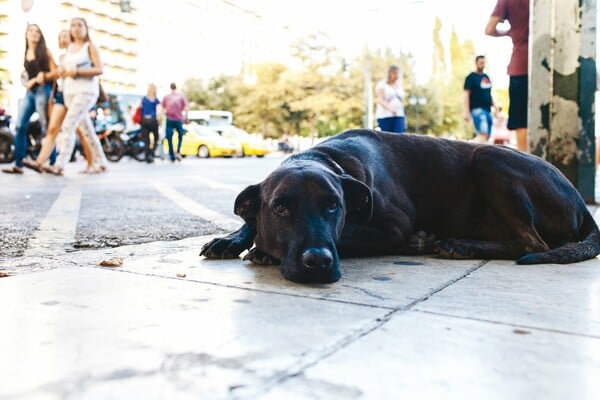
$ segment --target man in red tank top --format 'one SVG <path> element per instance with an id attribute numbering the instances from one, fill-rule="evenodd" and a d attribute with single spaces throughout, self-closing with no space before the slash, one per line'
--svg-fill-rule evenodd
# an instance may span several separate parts
<path id="1" fill-rule="evenodd" d="M 497 37 L 506 36 L 512 38 L 513 48 L 511 58 L 507 70 L 510 78 L 509 89 L 509 97 L 510 103 L 509 110 L 508 129 L 516 131 L 518 149 L 522 151 L 528 151 L 527 134 L 528 82 L 528 51 L 529 29 L 529 0 L 498 0 L 484 32 L 488 35 Z M 507 20 L 511 27 L 507 30 L 498 30 L 498 24 Z"/>

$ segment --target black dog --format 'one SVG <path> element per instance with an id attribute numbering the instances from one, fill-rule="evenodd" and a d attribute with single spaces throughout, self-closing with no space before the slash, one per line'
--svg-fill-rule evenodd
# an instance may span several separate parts
<path id="1" fill-rule="evenodd" d="M 284 277 L 295 282 L 334 282 L 340 278 L 338 252 L 343 256 L 357 256 L 391 254 L 430 254 L 436 252 L 446 258 L 516 259 L 519 264 L 552 263 L 572 263 L 592 258 L 600 253 L 600 232 L 577 190 L 554 166 L 537 157 L 507 148 L 439 139 L 416 135 L 402 135 L 366 130 L 352 130 L 337 135 L 306 151 L 289 157 L 261 183 L 247 187 L 235 200 L 235 211 L 246 223 L 237 231 L 204 245 L 200 254 L 215 259 L 238 257 L 241 252 L 256 245 L 244 258 L 260 264 L 279 264 Z"/>

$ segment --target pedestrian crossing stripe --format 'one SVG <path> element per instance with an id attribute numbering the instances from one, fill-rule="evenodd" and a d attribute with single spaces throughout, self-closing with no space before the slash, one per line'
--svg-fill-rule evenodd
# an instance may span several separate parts
<path id="1" fill-rule="evenodd" d="M 238 230 L 244 222 L 239 219 L 235 219 L 226 215 L 210 209 L 195 201 L 169 185 L 163 182 L 149 180 L 148 183 L 155 188 L 158 192 L 189 213 L 197 216 L 212 223 L 217 226 L 226 230 Z"/>

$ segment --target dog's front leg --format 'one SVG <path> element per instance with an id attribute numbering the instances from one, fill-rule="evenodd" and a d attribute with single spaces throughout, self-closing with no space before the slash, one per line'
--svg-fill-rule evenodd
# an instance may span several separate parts
<path id="1" fill-rule="evenodd" d="M 256 235 L 256 229 L 245 224 L 240 229 L 226 236 L 220 238 L 216 238 L 204 245 L 201 250 L 200 255 L 210 259 L 220 259 L 237 258 L 241 252 L 251 247 Z"/>

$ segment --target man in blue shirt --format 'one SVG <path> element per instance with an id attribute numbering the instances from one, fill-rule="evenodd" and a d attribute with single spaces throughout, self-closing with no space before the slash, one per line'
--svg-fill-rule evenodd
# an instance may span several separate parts
<path id="1" fill-rule="evenodd" d="M 465 121 L 473 121 L 476 136 L 474 141 L 482 143 L 487 143 L 492 130 L 493 120 L 491 109 L 494 106 L 491 93 L 492 84 L 488 75 L 484 73 L 485 65 L 485 57 L 480 55 L 475 58 L 476 70 L 472 72 L 466 77 L 464 85 L 464 115 Z"/>

